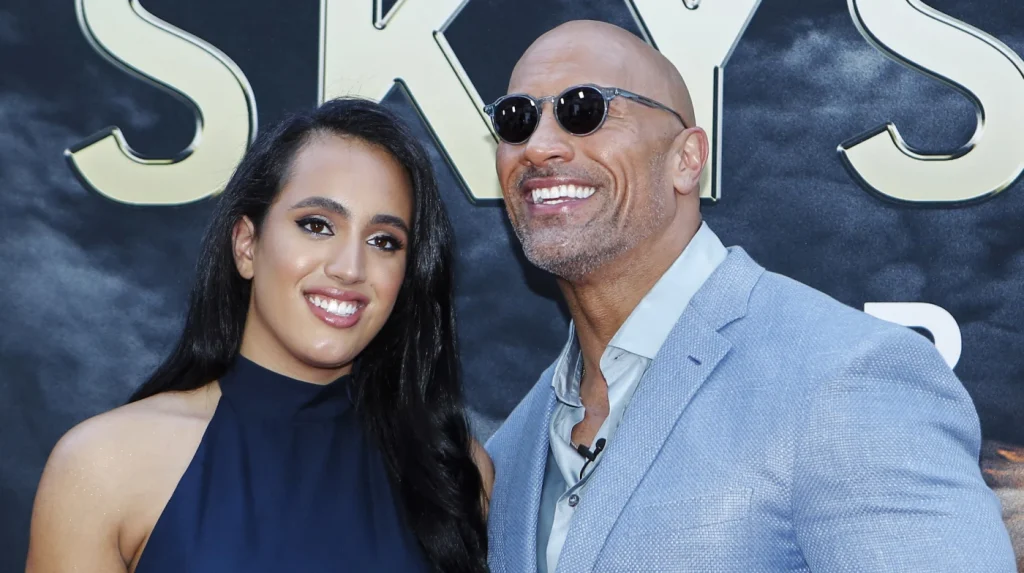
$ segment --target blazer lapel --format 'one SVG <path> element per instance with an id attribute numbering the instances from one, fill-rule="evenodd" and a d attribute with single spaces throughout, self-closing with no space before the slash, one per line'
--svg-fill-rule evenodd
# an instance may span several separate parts
<path id="1" fill-rule="evenodd" d="M 502 526 L 503 534 L 491 540 L 492 549 L 496 554 L 496 561 L 504 566 L 503 571 L 511 572 L 536 573 L 537 531 L 540 501 L 549 447 L 549 426 L 555 403 L 554 391 L 550 387 L 550 375 L 542 380 L 541 385 L 546 380 L 548 387 L 531 405 L 531 410 L 526 418 L 529 422 L 522 435 L 522 442 L 515 455 L 516 479 L 510 480 L 502 495 L 502 499 L 492 501 L 492 514 L 503 520 Z"/>
<path id="2" fill-rule="evenodd" d="M 672 353 L 685 360 L 655 360 L 639 385 L 614 436 L 604 453 L 605 457 L 591 477 L 573 518 L 563 552 L 559 559 L 558 572 L 577 572 L 592 571 L 598 556 L 619 515 L 650 467 L 681 414 L 701 386 L 730 348 L 729 342 L 692 313 L 685 312 L 659 354 Z M 686 336 L 677 334 L 681 330 Z"/>
<path id="3" fill-rule="evenodd" d="M 757 265 L 740 249 L 734 247 L 727 258 L 695 296 L 669 335 L 652 364 L 641 380 L 617 430 L 604 453 L 604 457 L 587 485 L 575 512 L 557 570 L 561 572 L 590 572 L 621 512 L 647 472 L 680 417 L 697 392 L 731 348 L 731 342 L 717 331 L 727 324 L 743 316 L 750 293 L 764 269 Z"/>

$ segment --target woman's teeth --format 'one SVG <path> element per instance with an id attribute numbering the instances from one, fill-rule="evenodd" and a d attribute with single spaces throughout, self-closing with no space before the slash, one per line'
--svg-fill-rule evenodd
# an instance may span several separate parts
<path id="1" fill-rule="evenodd" d="M 532 190 L 532 199 L 535 204 L 549 203 L 550 204 L 563 202 L 567 200 L 582 199 L 588 198 L 595 193 L 594 187 L 585 187 L 573 185 L 562 185 L 548 188 L 536 189 Z"/>
<path id="2" fill-rule="evenodd" d="M 318 307 L 332 314 L 343 317 L 347 317 L 352 315 L 358 310 L 358 306 L 354 303 L 349 301 L 339 301 L 335 299 L 317 296 L 311 296 L 307 299 Z"/>

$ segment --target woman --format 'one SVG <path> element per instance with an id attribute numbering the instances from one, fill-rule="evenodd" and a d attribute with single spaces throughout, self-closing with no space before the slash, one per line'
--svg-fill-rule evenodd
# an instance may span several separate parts
<path id="1" fill-rule="evenodd" d="M 469 433 L 460 401 L 452 292 L 452 233 L 424 150 L 394 116 L 376 103 L 345 98 L 293 117 L 260 138 L 248 152 L 222 194 L 204 240 L 183 334 L 169 357 L 125 406 L 86 421 L 61 438 L 46 465 L 34 508 L 28 567 L 33 573 L 70 571 L 160 573 L 180 572 L 486 571 L 485 502 L 494 473 L 489 459 Z"/>

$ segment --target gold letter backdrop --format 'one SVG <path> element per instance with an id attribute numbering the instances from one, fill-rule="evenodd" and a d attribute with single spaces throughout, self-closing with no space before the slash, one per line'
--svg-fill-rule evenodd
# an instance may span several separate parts
<path id="1" fill-rule="evenodd" d="M 23 569 L 31 502 L 45 458 L 59 436 L 75 423 L 120 404 L 165 355 L 179 330 L 201 234 L 213 202 L 255 134 L 287 113 L 344 94 L 382 100 L 409 120 L 432 153 L 458 238 L 458 304 L 464 370 L 475 433 L 486 440 L 564 344 L 569 319 L 552 280 L 526 263 L 505 218 L 493 164 L 496 139 L 480 108 L 502 94 L 518 54 L 542 32 L 568 19 L 589 18 L 618 23 L 657 47 L 679 68 L 692 90 L 698 123 L 709 133 L 713 151 L 701 185 L 707 220 L 728 244 L 744 245 L 763 265 L 820 289 L 843 302 L 927 335 L 964 382 L 979 410 L 984 436 L 982 469 L 1002 498 L 1015 543 L 1024 544 L 1014 488 L 1024 477 L 1024 159 L 1024 3 L 993 0 L 836 0 L 813 2 L 794 0 L 328 0 L 295 3 L 251 0 L 38 0 L 0 9 L 0 304 L 0 571 Z"/>

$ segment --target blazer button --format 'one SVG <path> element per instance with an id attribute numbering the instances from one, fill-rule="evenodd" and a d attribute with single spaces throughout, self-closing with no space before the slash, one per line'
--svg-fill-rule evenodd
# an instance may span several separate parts
<path id="1" fill-rule="evenodd" d="M 571 507 L 576 507 L 580 500 L 579 496 L 576 494 L 572 494 L 568 499 L 568 505 Z"/>

